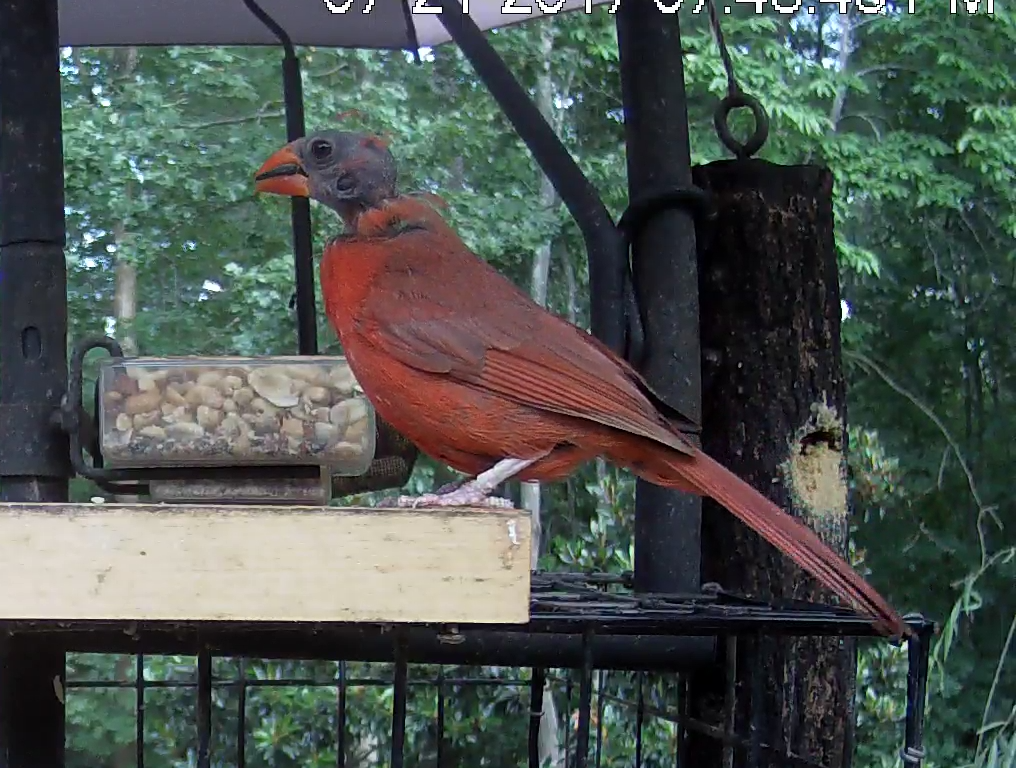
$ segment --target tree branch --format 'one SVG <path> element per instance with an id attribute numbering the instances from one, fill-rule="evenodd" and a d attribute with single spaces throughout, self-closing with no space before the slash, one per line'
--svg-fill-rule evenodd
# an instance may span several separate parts
<path id="1" fill-rule="evenodd" d="M 862 68 L 853 73 L 858 77 L 863 77 L 869 74 L 881 71 L 905 71 L 916 72 L 920 70 L 916 67 L 897 63 L 881 63 Z M 859 27 L 863 22 L 856 22 L 855 27 Z"/>
<path id="2" fill-rule="evenodd" d="M 878 141 L 881 141 L 882 137 L 880 130 L 872 118 L 860 113 L 849 113 L 841 116 L 839 121 L 840 125 L 851 119 L 856 119 L 867 124 Z"/>
<path id="3" fill-rule="evenodd" d="M 281 119 L 285 117 L 285 111 L 277 111 L 273 112 L 261 113 L 239 117 L 223 118 L 200 123 L 179 126 L 186 130 L 202 130 L 217 127 L 245 124 L 262 120 L 268 120 Z"/>
<path id="4" fill-rule="evenodd" d="M 837 66 L 837 71 L 841 77 L 846 75 L 853 50 L 854 33 L 856 25 L 854 7 L 849 5 L 846 16 L 840 21 L 841 27 Z M 833 133 L 837 132 L 845 105 L 848 92 L 847 82 L 841 82 L 836 91 L 830 111 L 829 118 Z"/>
<path id="5" fill-rule="evenodd" d="M 987 509 L 980 496 L 973 475 L 958 443 L 944 423 L 930 407 L 921 401 L 918 397 L 896 381 L 876 362 L 862 353 L 843 349 L 843 355 L 856 361 L 869 371 L 881 378 L 885 384 L 908 400 L 930 419 L 946 440 L 956 457 L 965 475 L 970 492 L 980 512 Z"/>

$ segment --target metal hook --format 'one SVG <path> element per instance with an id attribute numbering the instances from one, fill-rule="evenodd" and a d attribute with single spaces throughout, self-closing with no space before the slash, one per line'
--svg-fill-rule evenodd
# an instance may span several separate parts
<path id="1" fill-rule="evenodd" d="M 720 101 L 714 113 L 714 124 L 721 142 L 739 159 L 748 159 L 760 150 L 768 138 L 770 124 L 766 111 L 755 97 L 739 92 L 729 94 Z M 749 108 L 754 116 L 755 128 L 750 137 L 743 144 L 733 136 L 728 125 L 728 118 L 732 110 L 739 108 Z"/>

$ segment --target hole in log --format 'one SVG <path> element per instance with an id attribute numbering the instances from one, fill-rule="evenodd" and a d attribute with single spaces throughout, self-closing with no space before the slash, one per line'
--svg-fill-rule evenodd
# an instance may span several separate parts
<path id="1" fill-rule="evenodd" d="M 835 540 L 843 536 L 841 528 L 847 516 L 847 486 L 842 448 L 844 439 L 843 425 L 834 409 L 822 402 L 812 405 L 810 417 L 790 441 L 788 456 L 782 467 L 786 483 L 794 503 L 810 521 L 811 525 L 824 539 Z"/>
<path id="2" fill-rule="evenodd" d="M 36 359 L 40 357 L 42 349 L 41 336 L 38 328 L 34 326 L 28 326 L 23 329 L 21 335 L 21 344 L 23 357 L 26 359 Z"/>
<path id="3" fill-rule="evenodd" d="M 820 430 L 808 433 L 799 440 L 790 459 L 790 486 L 796 502 L 816 522 L 821 521 L 834 525 L 845 519 L 847 512 L 847 488 L 842 466 L 842 453 L 837 445 L 838 440 L 834 433 Z"/>
<path id="4" fill-rule="evenodd" d="M 803 436 L 799 442 L 799 454 L 804 455 L 808 449 L 817 445 L 822 445 L 832 450 L 836 451 L 840 451 L 839 436 L 831 430 L 815 430 Z"/>

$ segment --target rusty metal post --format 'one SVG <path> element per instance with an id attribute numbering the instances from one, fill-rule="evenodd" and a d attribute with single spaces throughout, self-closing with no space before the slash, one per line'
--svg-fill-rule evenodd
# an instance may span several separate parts
<path id="1" fill-rule="evenodd" d="M 67 381 L 67 315 L 63 172 L 57 0 L 0 0 L 0 501 L 66 502 L 70 471 L 67 439 L 51 419 L 65 393 Z M 58 768 L 64 763 L 64 650 L 54 636 L 6 634 L 0 642 L 0 755 L 4 768 Z"/>

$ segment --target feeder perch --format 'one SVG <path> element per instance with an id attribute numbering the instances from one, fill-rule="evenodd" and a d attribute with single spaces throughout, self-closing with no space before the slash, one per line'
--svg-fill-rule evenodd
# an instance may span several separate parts
<path id="1" fill-rule="evenodd" d="M 385 509 L 254 505 L 242 506 L 187 504 L 23 504 L 3 505 L 0 524 L 0 621 L 42 619 L 58 620 L 348 622 L 483 624 L 523 624 L 529 621 L 530 587 L 530 517 L 523 511 L 478 509 Z"/>

